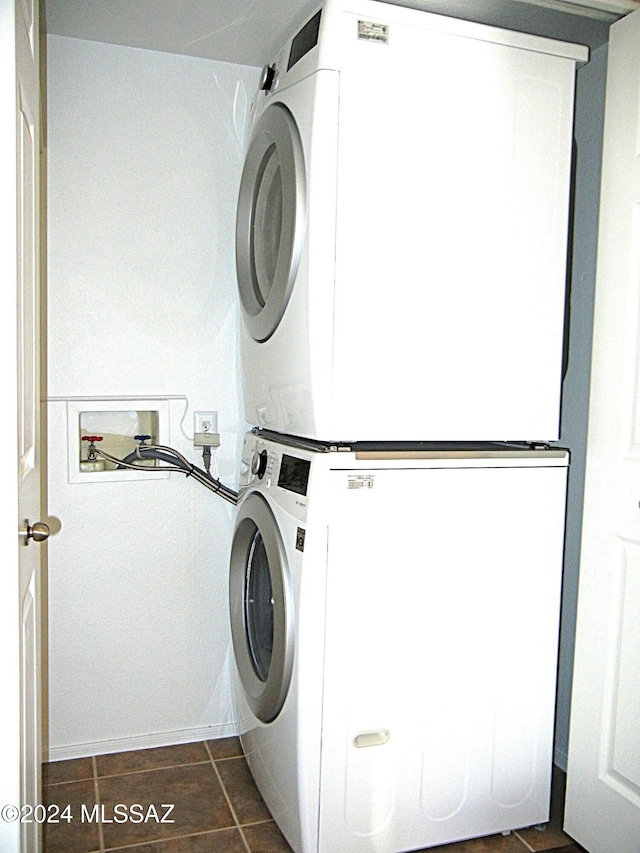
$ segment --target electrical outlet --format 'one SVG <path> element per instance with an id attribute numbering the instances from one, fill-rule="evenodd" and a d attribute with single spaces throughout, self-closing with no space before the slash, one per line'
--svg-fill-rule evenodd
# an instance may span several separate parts
<path id="1" fill-rule="evenodd" d="M 218 416 L 216 411 L 209 411 L 205 412 L 194 412 L 194 434 L 205 433 L 214 434 L 218 432 Z"/>
<path id="2" fill-rule="evenodd" d="M 194 445 L 198 447 L 217 447 L 220 443 L 220 438 L 218 432 L 218 413 L 213 410 L 208 412 L 194 412 Z"/>

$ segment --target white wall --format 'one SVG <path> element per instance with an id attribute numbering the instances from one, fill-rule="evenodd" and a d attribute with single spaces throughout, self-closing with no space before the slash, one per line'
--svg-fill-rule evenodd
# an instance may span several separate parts
<path id="1" fill-rule="evenodd" d="M 194 410 L 218 410 L 222 445 L 216 457 L 221 478 L 233 486 L 243 429 L 236 341 L 236 312 L 233 228 L 248 105 L 257 81 L 257 69 L 53 36 L 48 38 L 48 239 L 48 373 L 49 511 L 62 525 L 49 542 L 49 757 L 59 758 L 229 734 L 234 730 L 230 706 L 230 639 L 227 621 L 227 571 L 233 507 L 177 473 L 163 480 L 114 483 L 69 483 L 67 461 L 67 400 L 118 397 L 171 398 L 171 443 L 196 463 L 201 458 L 190 442 Z"/>
<path id="2" fill-rule="evenodd" d="M 234 485 L 243 424 L 237 358 L 233 222 L 248 102 L 257 80 L 257 69 L 51 36 L 48 40 L 48 325 L 49 510 L 63 525 L 49 544 L 49 745 L 53 759 L 233 732 L 229 698 L 231 654 L 226 612 L 227 564 L 233 509 L 204 489 L 176 474 L 167 480 L 103 484 L 69 484 L 67 468 L 67 400 L 91 397 L 173 397 L 171 443 L 197 463 L 199 457 L 188 441 L 194 409 L 218 409 L 222 439 L 218 459 L 221 478 Z M 573 270 L 571 365 L 564 391 L 562 441 L 572 449 L 555 759 L 564 764 L 568 733 L 580 535 L 602 115 L 607 48 L 601 48 L 579 73 L 577 108 L 578 166 L 576 180 L 577 214 Z"/>

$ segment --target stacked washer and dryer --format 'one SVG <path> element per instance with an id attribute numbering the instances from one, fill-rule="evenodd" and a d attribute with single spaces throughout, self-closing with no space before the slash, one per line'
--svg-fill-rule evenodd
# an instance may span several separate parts
<path id="1" fill-rule="evenodd" d="M 240 188 L 236 240 L 245 412 L 254 429 L 245 436 L 239 505 L 232 544 L 229 591 L 238 725 L 248 764 L 267 805 L 295 853 L 400 853 L 548 821 L 568 452 L 548 445 L 558 437 L 563 364 L 566 260 L 575 69 L 588 58 L 586 48 L 369 0 L 327 0 L 294 32 L 262 74 Z"/>

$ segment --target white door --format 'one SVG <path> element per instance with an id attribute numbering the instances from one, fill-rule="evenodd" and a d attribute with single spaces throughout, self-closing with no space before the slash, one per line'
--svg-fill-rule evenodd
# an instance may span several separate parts
<path id="1" fill-rule="evenodd" d="M 605 118 L 604 149 L 592 376 L 574 680 L 568 766 L 565 830 L 592 853 L 638 853 L 640 849 L 640 314 L 640 10 L 611 27 Z"/>
<path id="2" fill-rule="evenodd" d="M 0 849 L 5 853 L 37 853 L 41 849 L 39 824 L 15 819 L 20 806 L 36 806 L 40 798 L 41 725 L 40 704 L 40 594 L 42 546 L 26 536 L 27 528 L 40 521 L 39 418 L 39 173 L 40 137 L 39 34 L 37 0 L 0 0 L 0 163 L 2 168 L 0 202 L 2 284 L 0 308 L 0 337 L 3 361 L 0 384 L 3 413 L 0 429 L 0 439 L 5 455 L 5 484 L 0 536 L 3 558 L 0 565 L 0 615 L 3 683 L 0 726 Z M 13 467 L 14 449 L 17 449 L 17 466 Z"/>

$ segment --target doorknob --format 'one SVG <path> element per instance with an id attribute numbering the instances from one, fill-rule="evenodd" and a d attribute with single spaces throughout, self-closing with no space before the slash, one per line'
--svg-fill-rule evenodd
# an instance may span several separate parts
<path id="1" fill-rule="evenodd" d="M 25 530 L 20 531 L 20 535 L 24 536 L 24 544 L 28 546 L 30 538 L 37 542 L 41 542 L 47 540 L 50 534 L 50 529 L 47 523 L 41 521 L 34 523 L 32 527 L 27 519 Z"/>

